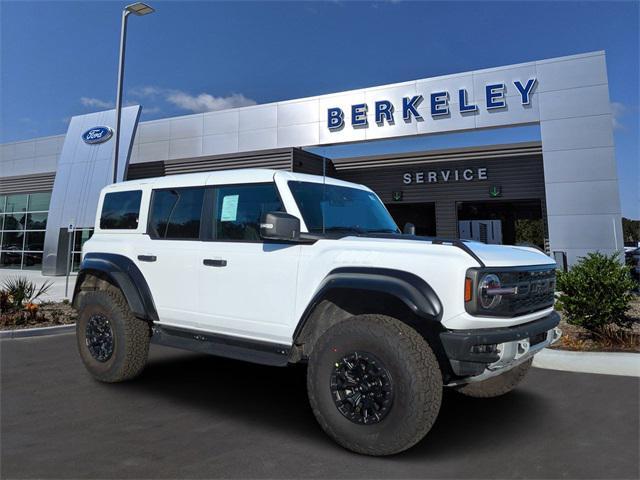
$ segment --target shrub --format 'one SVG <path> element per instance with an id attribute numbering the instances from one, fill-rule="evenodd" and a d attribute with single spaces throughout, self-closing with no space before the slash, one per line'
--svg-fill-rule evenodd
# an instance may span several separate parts
<path id="1" fill-rule="evenodd" d="M 13 277 L 5 280 L 2 287 L 2 311 L 20 310 L 34 303 L 40 297 L 46 293 L 52 287 L 53 283 L 47 280 L 39 287 L 33 282 L 24 277 Z"/>
<path id="2" fill-rule="evenodd" d="M 515 243 L 522 245 L 535 245 L 540 248 L 544 248 L 544 229 L 542 219 L 517 219 L 515 222 L 515 237 L 516 235 Z"/>
<path id="3" fill-rule="evenodd" d="M 9 310 L 13 308 L 12 300 L 9 295 L 5 290 L 0 290 L 0 313 L 4 313 L 9 311 Z"/>
<path id="4" fill-rule="evenodd" d="M 606 255 L 599 253 L 589 253 L 586 257 L 582 257 L 568 272 L 558 272 L 557 287 L 560 292 L 557 306 L 565 313 L 567 322 L 571 324 L 583 327 L 593 332 L 602 332 L 609 324 L 627 328 L 632 320 L 625 315 L 633 295 L 632 291 L 634 285 L 629 268 L 619 261 L 619 254 Z"/>

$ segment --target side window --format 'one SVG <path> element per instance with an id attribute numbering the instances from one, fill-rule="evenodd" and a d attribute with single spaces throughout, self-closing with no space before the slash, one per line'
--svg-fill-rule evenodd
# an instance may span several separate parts
<path id="1" fill-rule="evenodd" d="M 195 240 L 199 239 L 201 216 L 205 187 L 197 187 L 195 188 L 185 188 L 154 190 L 151 203 L 150 217 L 148 225 L 149 235 L 153 238 L 170 239 Z"/>
<path id="2" fill-rule="evenodd" d="M 274 183 L 266 184 L 244 185 L 222 187 L 216 188 L 216 209 L 215 224 L 216 240 L 260 241 L 259 226 L 261 218 L 264 213 L 284 210 Z"/>
<path id="3" fill-rule="evenodd" d="M 100 229 L 137 229 L 138 225 L 140 206 L 142 194 L 141 190 L 127 191 L 107 193 L 104 198 L 100 221 Z"/>

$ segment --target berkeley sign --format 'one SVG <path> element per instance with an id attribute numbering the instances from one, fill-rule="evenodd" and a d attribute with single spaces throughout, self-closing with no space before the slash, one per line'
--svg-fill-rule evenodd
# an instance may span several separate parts
<path id="1" fill-rule="evenodd" d="M 448 117 L 451 113 L 450 104 L 450 91 L 443 90 L 430 94 L 429 113 L 434 118 Z M 507 106 L 505 95 L 506 84 L 502 83 L 486 84 L 485 91 L 486 110 L 492 110 L 506 108 Z M 421 122 L 423 119 L 421 106 L 424 100 L 424 96 L 419 94 L 411 97 L 403 97 L 401 108 L 403 120 L 408 123 L 414 119 Z M 396 106 L 387 100 L 379 100 L 373 105 L 374 119 L 377 126 L 382 126 L 386 123 L 392 126 L 395 122 Z M 365 128 L 369 126 L 368 121 L 369 105 L 365 103 L 350 105 L 350 123 L 353 128 Z M 341 107 L 332 107 L 327 109 L 327 127 L 333 131 L 342 129 L 345 125 L 345 113 Z M 526 82 L 516 81 L 512 82 L 520 94 L 520 101 L 522 105 L 529 105 L 531 100 L 531 94 L 537 82 L 536 78 L 531 78 Z M 468 101 L 468 95 L 466 89 L 460 89 L 456 92 L 457 98 L 457 108 L 461 114 L 468 114 L 478 111 L 478 105 Z"/>

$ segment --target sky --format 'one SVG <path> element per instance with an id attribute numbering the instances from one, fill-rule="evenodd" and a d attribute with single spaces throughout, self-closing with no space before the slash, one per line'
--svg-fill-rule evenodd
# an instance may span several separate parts
<path id="1" fill-rule="evenodd" d="M 129 18 L 124 103 L 144 105 L 141 121 L 303 97 L 599 50 L 606 50 L 623 216 L 640 219 L 639 90 L 639 33 L 640 1 L 574 2 L 442 2 L 386 1 L 364 2 L 337 1 L 315 2 L 184 2 L 148 0 L 158 10 L 150 16 Z M 115 99 L 120 17 L 120 11 L 128 2 L 111 1 L 60 2 L 0 1 L 0 143 L 65 133 L 71 116 L 112 108 Z M 538 126 L 521 127 L 320 148 L 314 150 L 329 157 L 539 140 Z"/>

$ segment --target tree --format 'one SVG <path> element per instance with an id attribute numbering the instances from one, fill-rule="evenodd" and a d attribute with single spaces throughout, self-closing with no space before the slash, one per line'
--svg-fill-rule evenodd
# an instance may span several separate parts
<path id="1" fill-rule="evenodd" d="M 635 243 L 640 242 L 640 220 L 633 220 L 623 217 L 622 222 L 623 238 L 625 243 L 629 242 L 630 243 L 634 242 Z"/>

